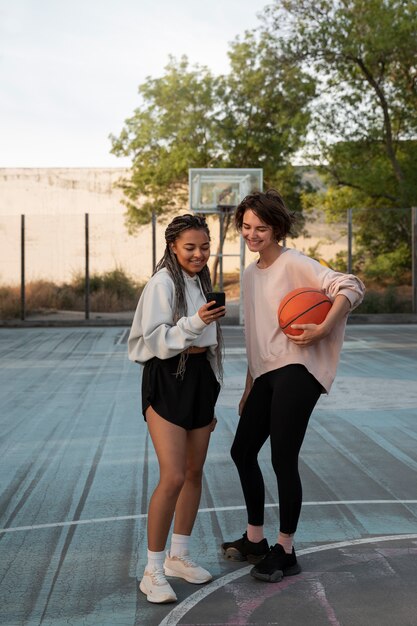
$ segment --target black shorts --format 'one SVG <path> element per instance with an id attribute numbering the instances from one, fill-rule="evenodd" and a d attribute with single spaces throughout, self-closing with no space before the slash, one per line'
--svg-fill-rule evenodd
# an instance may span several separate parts
<path id="1" fill-rule="evenodd" d="M 185 429 L 190 430 L 207 426 L 213 420 L 215 404 L 220 391 L 220 385 L 207 358 L 207 353 L 189 354 L 186 363 L 184 378 L 176 376 L 180 355 L 164 360 L 155 357 L 146 363 L 143 370 L 142 383 L 142 409 L 143 415 L 146 421 L 145 413 L 148 407 L 152 406 L 156 413 L 168 421 Z"/>

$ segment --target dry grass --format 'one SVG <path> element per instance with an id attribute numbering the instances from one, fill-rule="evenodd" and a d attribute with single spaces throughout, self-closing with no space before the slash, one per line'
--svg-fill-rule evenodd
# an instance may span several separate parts
<path id="1" fill-rule="evenodd" d="M 84 279 L 77 275 L 72 282 L 58 285 L 50 281 L 39 280 L 28 282 L 25 287 L 25 310 L 27 315 L 39 313 L 49 313 L 62 310 L 75 311 L 83 311 L 85 306 L 84 285 Z M 125 275 L 120 269 L 105 274 L 92 276 L 90 280 L 90 310 L 94 312 L 113 312 L 130 311 L 135 309 L 141 290 L 143 286 L 138 284 Z M 0 286 L 0 319 L 15 319 L 20 317 L 21 308 L 20 297 L 20 286 Z"/>
<path id="2" fill-rule="evenodd" d="M 84 293 L 84 281 L 82 276 L 76 276 L 72 282 L 59 285 L 49 281 L 40 280 L 29 282 L 26 286 L 26 314 L 47 313 L 64 310 L 75 311 L 83 311 L 85 306 Z M 90 280 L 90 311 L 95 312 L 118 312 L 134 310 L 143 286 L 136 283 L 128 277 L 120 270 L 115 270 L 106 274 L 92 276 Z M 410 285 L 384 286 L 376 282 L 367 281 L 367 292 L 364 303 L 354 312 L 361 313 L 398 313 L 411 311 L 412 289 Z M 0 319 L 18 319 L 20 315 L 20 286 L 0 286 Z M 227 300 L 238 300 L 240 295 L 239 272 L 224 273 L 223 280 Z"/>
<path id="3" fill-rule="evenodd" d="M 238 271 L 233 273 L 224 273 L 223 278 L 224 290 L 226 294 L 226 300 L 238 300 L 240 296 L 240 279 Z"/>
<path id="4" fill-rule="evenodd" d="M 20 288 L 12 286 L 0 286 L 0 319 L 14 319 L 20 317 Z"/>

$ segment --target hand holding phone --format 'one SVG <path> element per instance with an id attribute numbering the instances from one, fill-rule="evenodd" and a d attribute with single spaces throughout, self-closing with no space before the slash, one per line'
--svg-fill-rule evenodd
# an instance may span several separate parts
<path id="1" fill-rule="evenodd" d="M 222 306 L 225 306 L 225 292 L 210 292 L 206 294 L 206 301 L 209 302 L 215 300 L 215 304 L 214 304 L 207 309 L 208 310 L 212 310 Z"/>
<path id="2" fill-rule="evenodd" d="M 210 292 L 206 294 L 206 303 L 214 303 L 209 306 L 206 304 L 202 305 L 199 310 L 198 313 L 200 317 L 207 325 L 218 320 L 225 315 L 225 292 Z"/>

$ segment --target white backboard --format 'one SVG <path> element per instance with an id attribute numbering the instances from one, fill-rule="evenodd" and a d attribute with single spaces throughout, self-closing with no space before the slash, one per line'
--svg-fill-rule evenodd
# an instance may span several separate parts
<path id="1" fill-rule="evenodd" d="M 210 212 L 217 212 L 220 207 L 236 207 L 243 199 L 247 195 L 255 191 L 262 191 L 263 185 L 263 172 L 262 168 L 251 168 L 247 169 L 235 168 L 191 168 L 189 171 L 189 202 L 191 211 Z"/>

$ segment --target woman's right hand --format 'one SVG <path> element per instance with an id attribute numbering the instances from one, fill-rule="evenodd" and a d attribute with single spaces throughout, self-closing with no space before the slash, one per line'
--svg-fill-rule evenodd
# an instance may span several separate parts
<path id="1" fill-rule="evenodd" d="M 248 396 L 250 392 L 245 390 L 239 403 L 238 410 L 238 415 L 241 416 Z"/>
<path id="2" fill-rule="evenodd" d="M 210 302 L 203 304 L 198 311 L 198 314 L 204 323 L 208 325 L 213 322 L 216 321 L 225 315 L 226 306 L 223 306 L 209 310 L 209 308 L 215 304 L 215 301 L 210 301 Z"/>
<path id="3" fill-rule="evenodd" d="M 239 403 L 238 412 L 239 416 L 241 416 L 247 399 L 249 395 L 253 385 L 253 379 L 248 368 L 247 370 L 245 387 L 244 390 L 242 397 Z"/>

